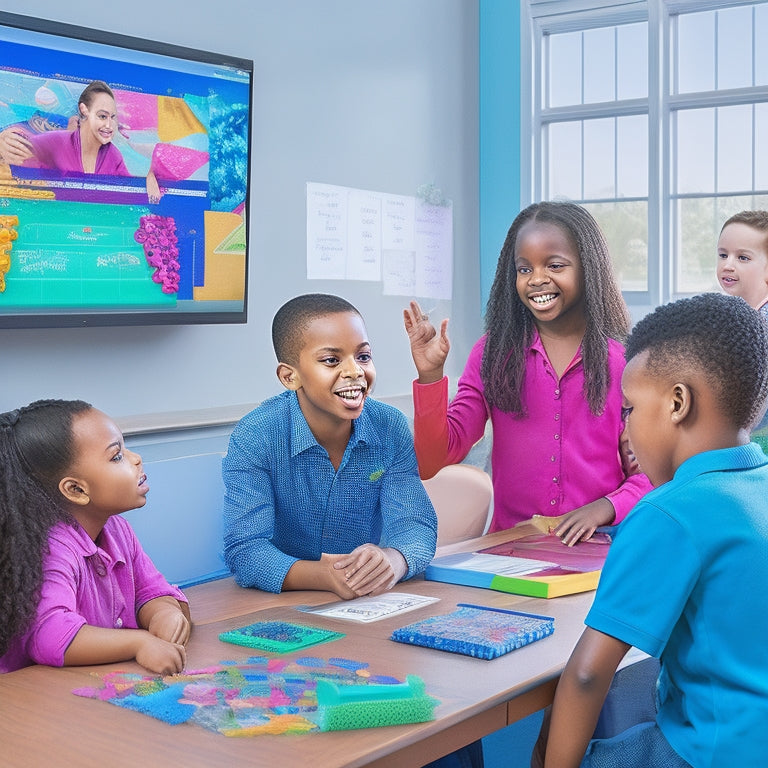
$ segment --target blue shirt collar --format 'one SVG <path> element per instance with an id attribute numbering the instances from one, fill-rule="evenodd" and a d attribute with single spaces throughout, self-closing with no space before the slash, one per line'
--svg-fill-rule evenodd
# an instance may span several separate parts
<path id="1" fill-rule="evenodd" d="M 296 392 L 290 392 L 289 409 L 291 424 L 291 440 L 290 453 L 292 457 L 297 455 L 319 444 L 311 431 L 301 409 Z M 374 445 L 382 444 L 382 441 L 370 417 L 365 405 L 360 416 L 352 422 L 352 431 L 347 450 L 353 448 L 359 443 Z"/>
<path id="2" fill-rule="evenodd" d="M 674 481 L 685 481 L 702 474 L 713 471 L 739 470 L 756 468 L 768 463 L 768 458 L 756 443 L 750 443 L 745 445 L 707 451 L 694 455 L 682 463 L 676 471 L 674 477 Z"/>

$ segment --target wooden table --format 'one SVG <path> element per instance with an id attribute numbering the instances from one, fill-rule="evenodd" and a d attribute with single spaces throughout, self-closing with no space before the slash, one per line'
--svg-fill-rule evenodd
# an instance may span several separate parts
<path id="1" fill-rule="evenodd" d="M 100 666 L 57 669 L 35 666 L 0 676 L 0 764 L 9 768 L 120 766 L 199 768 L 246 766 L 268 766 L 276 768 L 353 768 L 357 766 L 416 768 L 536 711 L 550 703 L 558 677 L 580 634 L 594 593 L 544 600 L 417 579 L 397 586 L 399 591 L 440 597 L 440 601 L 398 616 L 365 625 L 313 615 L 312 624 L 344 632 L 346 637 L 310 651 L 320 657 L 337 656 L 368 662 L 372 672 L 404 679 L 409 672 L 423 677 L 428 693 L 440 700 L 434 721 L 420 724 L 313 734 L 230 738 L 191 724 L 171 725 L 110 704 L 72 695 L 73 688 L 99 684 L 90 674 L 117 669 L 146 672 L 134 662 Z M 428 616 L 450 612 L 460 601 L 555 616 L 555 635 L 490 661 L 392 642 L 388 637 L 395 628 Z M 197 669 L 224 659 L 243 661 L 254 651 L 218 641 L 219 632 L 265 619 L 306 620 L 294 606 L 321 604 L 337 600 L 330 592 L 296 592 L 277 595 L 238 588 L 230 578 L 186 589 L 195 626 L 188 648 L 188 667 Z M 505 537 L 495 534 L 481 540 L 487 547 Z M 480 539 L 462 545 L 463 550 L 477 548 Z M 458 550 L 456 544 L 440 553 Z M 285 658 L 307 654 L 303 650 Z"/>

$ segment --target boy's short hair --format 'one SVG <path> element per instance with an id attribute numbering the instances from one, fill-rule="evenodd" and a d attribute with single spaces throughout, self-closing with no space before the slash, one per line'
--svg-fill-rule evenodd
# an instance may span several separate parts
<path id="1" fill-rule="evenodd" d="M 625 354 L 627 361 L 647 350 L 649 354 L 646 368 L 653 375 L 674 378 L 690 370 L 703 374 L 716 397 L 720 408 L 731 415 L 733 424 L 739 428 L 750 428 L 761 411 L 768 389 L 768 327 L 760 314 L 739 297 L 713 293 L 708 293 L 662 305 L 638 322 L 627 341 Z"/>
<path id="2" fill-rule="evenodd" d="M 765 239 L 764 246 L 768 250 L 768 211 L 764 210 L 746 210 L 738 213 L 730 217 L 723 225 L 721 229 L 721 233 L 729 224 L 741 223 L 763 233 Z"/>
<path id="3" fill-rule="evenodd" d="M 272 325 L 272 340 L 275 353 L 278 361 L 292 365 L 297 363 L 304 343 L 303 334 L 310 322 L 317 318 L 338 313 L 353 313 L 361 316 L 359 311 L 348 301 L 336 295 L 312 293 L 295 297 L 284 304 L 275 314 Z"/>

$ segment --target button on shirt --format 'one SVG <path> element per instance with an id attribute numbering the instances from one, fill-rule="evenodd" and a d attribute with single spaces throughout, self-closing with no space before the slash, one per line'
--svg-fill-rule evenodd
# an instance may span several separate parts
<path id="1" fill-rule="evenodd" d="M 346 554 L 366 542 L 399 550 L 408 564 L 408 578 L 424 570 L 435 553 L 437 524 L 434 510 L 418 475 L 412 437 L 403 413 L 392 407 L 368 398 L 359 418 L 352 422 L 352 433 L 339 468 L 335 470 L 326 451 L 315 439 L 303 415 L 295 392 L 286 391 L 268 400 L 243 418 L 233 431 L 223 465 L 225 489 L 224 514 L 224 557 L 238 584 L 273 592 L 281 591 L 286 574 L 296 560 L 319 560 L 322 554 Z"/>
<path id="2" fill-rule="evenodd" d="M 36 663 L 62 667 L 65 652 L 81 627 L 86 624 L 104 628 L 138 628 L 137 613 L 146 602 L 161 596 L 171 596 L 180 601 L 187 602 L 182 592 L 164 579 L 142 548 L 128 522 L 119 515 L 109 518 L 95 543 L 81 526 L 61 523 L 52 528 L 49 537 L 49 552 L 44 561 L 44 580 L 36 615 L 32 625 L 25 635 L 13 641 L 7 652 L 0 660 L 0 672 L 6 672 Z"/>
<path id="3" fill-rule="evenodd" d="M 425 385 L 414 382 L 415 440 L 422 475 L 428 477 L 446 464 L 460 462 L 484 433 L 486 421 L 490 416 L 493 428 L 492 471 L 494 490 L 494 513 L 490 531 L 507 529 L 535 514 L 558 516 L 603 497 L 613 502 L 617 524 L 652 486 L 644 474 L 624 477 L 619 448 L 623 425 L 621 419 L 621 376 L 624 366 L 623 347 L 613 339 L 608 339 L 609 388 L 604 412 L 598 416 L 592 414 L 583 392 L 584 373 L 580 350 L 559 379 L 549 361 L 538 333 L 534 331 L 534 339 L 526 354 L 522 397 L 527 413 L 521 418 L 488 406 L 480 371 L 485 341 L 483 336 L 473 347 L 453 400 L 448 405 L 448 379 Z"/>

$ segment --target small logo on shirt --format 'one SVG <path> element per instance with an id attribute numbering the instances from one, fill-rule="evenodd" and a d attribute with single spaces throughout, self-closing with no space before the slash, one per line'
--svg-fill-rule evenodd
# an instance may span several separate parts
<path id="1" fill-rule="evenodd" d="M 369 480 L 372 482 L 377 482 L 384 475 L 385 471 L 384 469 L 379 469 L 369 474 Z"/>

